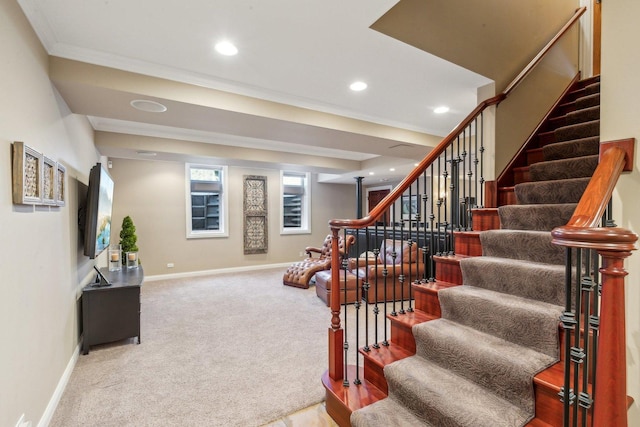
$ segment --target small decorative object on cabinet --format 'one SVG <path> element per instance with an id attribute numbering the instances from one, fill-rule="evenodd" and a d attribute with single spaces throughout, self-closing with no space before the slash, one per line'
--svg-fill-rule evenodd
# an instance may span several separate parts
<path id="1" fill-rule="evenodd" d="M 128 268 L 136 268 L 139 263 L 137 241 L 136 228 L 130 216 L 126 216 L 123 220 L 120 235 L 120 244 L 124 259 L 123 264 Z"/>
<path id="2" fill-rule="evenodd" d="M 126 266 L 129 269 L 138 267 L 138 252 L 125 252 Z"/>
<path id="3" fill-rule="evenodd" d="M 108 255 L 109 271 L 117 271 L 121 269 L 121 245 L 116 245 L 109 247 L 108 251 Z"/>

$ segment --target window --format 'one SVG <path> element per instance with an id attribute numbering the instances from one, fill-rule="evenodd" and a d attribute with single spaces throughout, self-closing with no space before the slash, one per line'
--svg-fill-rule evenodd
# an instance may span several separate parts
<path id="1" fill-rule="evenodd" d="M 226 207 L 227 203 L 226 180 L 227 170 L 226 166 L 217 166 L 186 164 L 186 218 L 187 238 L 226 237 L 228 233 L 226 225 L 228 216 Z"/>
<path id="2" fill-rule="evenodd" d="M 281 234 L 299 234 L 311 232 L 310 221 L 310 173 L 291 172 L 281 171 L 282 216 L 281 217 Z"/>

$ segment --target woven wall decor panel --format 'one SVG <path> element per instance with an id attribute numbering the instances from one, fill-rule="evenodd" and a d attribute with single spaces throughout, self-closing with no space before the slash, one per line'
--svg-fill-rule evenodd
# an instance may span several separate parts
<path id="1" fill-rule="evenodd" d="M 262 176 L 244 175 L 244 200 L 243 204 L 244 218 L 244 254 L 254 254 L 267 253 L 268 247 L 268 220 L 267 213 L 268 209 L 267 188 L 267 176 Z"/>

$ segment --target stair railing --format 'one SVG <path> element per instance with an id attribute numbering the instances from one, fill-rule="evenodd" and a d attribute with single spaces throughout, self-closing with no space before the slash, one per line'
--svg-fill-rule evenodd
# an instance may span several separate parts
<path id="1" fill-rule="evenodd" d="M 364 218 L 347 220 L 336 219 L 329 222 L 333 238 L 333 253 L 339 253 L 338 242 L 339 233 L 356 235 L 356 242 L 344 258 L 333 257 L 331 267 L 332 290 L 329 299 L 332 316 L 329 331 L 329 379 L 342 382 L 344 386 L 361 383 L 360 356 L 357 351 L 367 352 L 389 344 L 390 323 L 387 317 L 413 311 L 412 285 L 436 281 L 435 258 L 455 255 L 454 231 L 472 230 L 472 208 L 484 207 L 484 154 L 485 110 L 503 101 L 522 81 L 562 37 L 579 19 L 587 8 L 581 7 L 573 16 L 499 95 L 483 101 L 448 135 Z M 350 357 L 355 359 L 355 369 L 349 369 Z M 352 309 L 342 302 L 354 302 Z M 355 289 L 349 289 L 355 283 Z"/>
<path id="2" fill-rule="evenodd" d="M 624 268 L 624 259 L 631 255 L 638 237 L 633 232 L 615 226 L 610 215 L 610 203 L 613 190 L 623 170 L 632 170 L 634 140 L 622 140 L 601 144 L 600 161 L 569 223 L 552 231 L 553 243 L 566 248 L 566 295 L 565 310 L 560 320 L 565 332 L 564 385 L 559 393 L 564 407 L 563 419 L 564 426 L 627 427 L 626 366 L 624 278 L 627 274 Z"/>

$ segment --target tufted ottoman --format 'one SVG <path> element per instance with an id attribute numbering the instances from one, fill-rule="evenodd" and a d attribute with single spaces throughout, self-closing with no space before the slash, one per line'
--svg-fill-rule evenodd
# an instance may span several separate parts
<path id="1" fill-rule="evenodd" d="M 326 270 L 315 273 L 316 291 L 317 296 L 323 300 L 327 306 L 330 306 L 331 292 L 332 288 L 331 277 L 331 270 Z M 357 278 L 352 272 L 347 272 L 346 279 L 346 287 L 347 291 L 346 300 L 347 304 L 356 302 Z M 344 271 L 340 271 L 340 296 L 341 304 L 345 304 L 345 295 L 344 291 L 345 287 L 345 278 Z"/>

